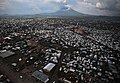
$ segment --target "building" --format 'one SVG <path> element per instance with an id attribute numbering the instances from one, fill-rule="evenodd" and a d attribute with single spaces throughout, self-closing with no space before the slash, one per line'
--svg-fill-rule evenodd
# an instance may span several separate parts
<path id="1" fill-rule="evenodd" d="M 40 71 L 35 71 L 32 75 L 32 76 L 41 81 L 44 83 L 46 83 L 50 80 L 49 79 L 47 75 Z"/>
<path id="2" fill-rule="evenodd" d="M 55 67 L 55 64 L 54 63 L 50 63 L 46 65 L 43 69 L 44 71 L 49 72 Z"/>
<path id="3" fill-rule="evenodd" d="M 28 40 L 27 43 L 28 46 L 37 46 L 39 43 L 39 41 L 33 40 Z"/>
<path id="4" fill-rule="evenodd" d="M 10 56 L 16 53 L 9 51 L 5 50 L 1 50 L 3 51 L 0 51 L 0 57 L 5 58 Z"/>

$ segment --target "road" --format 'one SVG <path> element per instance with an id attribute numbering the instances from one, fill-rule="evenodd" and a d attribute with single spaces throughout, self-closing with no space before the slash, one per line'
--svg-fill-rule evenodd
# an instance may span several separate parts
<path id="1" fill-rule="evenodd" d="M 62 53 L 60 57 L 57 65 L 55 70 L 52 75 L 50 80 L 49 83 L 54 83 L 52 82 L 58 80 L 58 73 L 61 66 L 64 55 L 65 52 L 63 50 Z"/>

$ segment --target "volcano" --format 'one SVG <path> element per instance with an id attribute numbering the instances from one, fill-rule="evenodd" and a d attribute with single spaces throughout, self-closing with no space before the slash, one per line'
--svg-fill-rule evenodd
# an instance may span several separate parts
<path id="1" fill-rule="evenodd" d="M 85 16 L 87 15 L 76 11 L 69 6 L 67 5 L 65 5 L 65 6 L 61 8 L 61 9 L 57 11 L 52 13 L 47 13 L 41 15 L 50 16 Z"/>

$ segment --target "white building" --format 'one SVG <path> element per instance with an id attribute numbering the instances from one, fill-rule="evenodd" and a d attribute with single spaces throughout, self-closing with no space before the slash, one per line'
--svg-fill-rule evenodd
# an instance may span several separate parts
<path id="1" fill-rule="evenodd" d="M 55 64 L 54 63 L 50 63 L 48 64 L 42 69 L 48 72 L 50 72 L 55 66 Z"/>

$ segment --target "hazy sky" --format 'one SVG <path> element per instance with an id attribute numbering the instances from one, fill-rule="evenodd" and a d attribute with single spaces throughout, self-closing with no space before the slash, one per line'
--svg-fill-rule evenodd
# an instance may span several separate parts
<path id="1" fill-rule="evenodd" d="M 36 14 L 48 12 L 54 12 L 58 10 L 66 4 L 67 4 L 77 11 L 87 14 L 100 15 L 120 15 L 120 0 L 0 0 L 0 14 Z"/>

